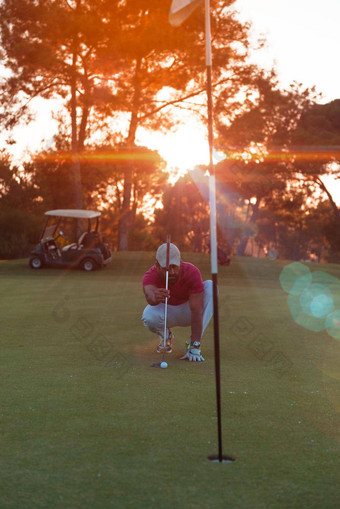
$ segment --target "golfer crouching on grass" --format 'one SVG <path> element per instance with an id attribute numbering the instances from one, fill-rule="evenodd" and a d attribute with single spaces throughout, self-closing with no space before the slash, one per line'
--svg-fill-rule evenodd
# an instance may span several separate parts
<path id="1" fill-rule="evenodd" d="M 208 280 L 203 282 L 200 270 L 193 264 L 181 261 L 181 256 L 177 247 L 171 243 L 169 253 L 168 290 L 166 290 L 167 243 L 160 245 L 157 251 L 155 264 L 143 276 L 143 290 L 148 304 L 144 310 L 142 319 L 146 328 L 159 335 L 159 344 L 156 352 L 163 353 L 171 353 L 174 337 L 170 328 L 177 327 L 191 327 L 191 335 L 186 344 L 186 353 L 181 359 L 197 362 L 204 361 L 201 351 L 201 338 L 213 314 L 213 298 L 212 281 Z M 166 341 L 164 343 L 165 323 L 165 301 L 167 297 Z"/>

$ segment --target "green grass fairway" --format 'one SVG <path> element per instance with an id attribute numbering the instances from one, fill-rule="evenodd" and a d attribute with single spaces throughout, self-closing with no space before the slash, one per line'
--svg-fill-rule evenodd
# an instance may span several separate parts
<path id="1" fill-rule="evenodd" d="M 0 507 L 18 509 L 61 508 L 171 508 L 331 509 L 340 507 L 339 472 L 339 342 L 325 331 L 312 332 L 294 323 L 287 304 L 287 296 L 279 282 L 280 271 L 288 262 L 233 257 L 230 267 L 220 267 L 218 277 L 221 350 L 223 453 L 237 457 L 233 464 L 210 463 L 206 456 L 217 453 L 217 432 L 212 322 L 202 340 L 202 352 L 207 362 L 195 365 L 181 360 L 188 329 L 175 329 L 175 350 L 168 358 L 168 370 L 150 368 L 151 363 L 159 361 L 156 338 L 142 326 L 141 315 L 145 304 L 141 283 L 142 274 L 153 263 L 154 253 L 114 253 L 112 263 L 106 269 L 92 273 L 46 269 L 37 272 L 29 268 L 26 260 L 0 262 L 1 406 L 1 468 Z M 199 266 L 205 279 L 210 277 L 209 257 L 184 253 L 182 258 Z M 309 265 L 311 271 L 324 271 L 340 280 L 340 265 Z"/>

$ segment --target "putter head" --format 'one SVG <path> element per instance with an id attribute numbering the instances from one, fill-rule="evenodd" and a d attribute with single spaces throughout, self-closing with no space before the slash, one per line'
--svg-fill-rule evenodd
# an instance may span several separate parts
<path id="1" fill-rule="evenodd" d="M 165 369 L 169 366 L 168 365 L 166 362 L 162 361 L 161 363 L 154 363 L 150 366 L 154 367 L 158 367 L 164 369 Z"/>

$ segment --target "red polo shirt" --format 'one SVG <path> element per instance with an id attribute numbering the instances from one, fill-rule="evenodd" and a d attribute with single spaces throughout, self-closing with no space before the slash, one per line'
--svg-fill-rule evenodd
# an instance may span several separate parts
<path id="1" fill-rule="evenodd" d="M 181 262 L 179 275 L 178 279 L 174 285 L 169 285 L 170 297 L 168 300 L 168 305 L 178 305 L 188 301 L 191 294 L 200 293 L 204 291 L 204 288 L 201 274 L 198 268 L 189 262 Z M 154 265 L 144 274 L 143 281 L 143 286 L 149 285 L 153 285 L 160 288 L 165 288 L 165 282 L 158 270 L 156 265 Z"/>

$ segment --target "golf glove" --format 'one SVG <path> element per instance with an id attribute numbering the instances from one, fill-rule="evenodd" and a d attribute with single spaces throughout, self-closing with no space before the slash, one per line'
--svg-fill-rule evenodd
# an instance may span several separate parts
<path id="1" fill-rule="evenodd" d="M 188 359 L 191 362 L 200 362 L 205 360 L 201 353 L 200 349 L 192 345 L 188 342 L 186 342 L 186 348 L 187 350 L 185 354 L 181 359 L 182 360 Z"/>

